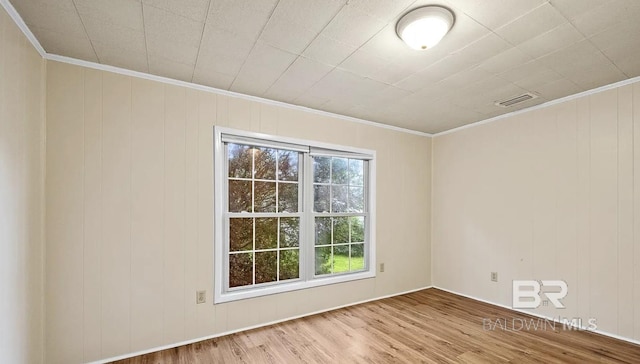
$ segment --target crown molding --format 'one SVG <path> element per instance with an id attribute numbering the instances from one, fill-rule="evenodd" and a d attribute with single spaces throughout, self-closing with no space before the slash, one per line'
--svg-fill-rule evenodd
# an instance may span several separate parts
<path id="1" fill-rule="evenodd" d="M 549 101 L 544 103 L 526 108 L 479 121 L 437 133 L 431 135 L 434 137 L 442 136 L 463 130 L 494 122 L 503 119 L 530 112 L 584 97 L 638 82 L 640 81 L 640 76 L 631 78 L 585 91 Z"/>
<path id="2" fill-rule="evenodd" d="M 47 53 L 41 45 L 35 36 L 28 27 L 19 14 L 13 6 L 8 0 L 0 0 L 0 3 L 5 10 L 14 22 L 30 42 L 36 50 L 41 56 L 41 57 L 46 58 Z"/>
<path id="3" fill-rule="evenodd" d="M 394 126 L 372 121 L 348 116 L 297 105 L 239 93 L 198 84 L 164 77 L 142 72 L 77 59 L 63 56 L 46 53 L 44 58 L 50 61 L 54 61 L 120 74 L 193 89 L 231 97 L 239 98 L 264 104 L 272 105 L 281 107 L 339 119 L 347 121 L 391 130 L 406 133 L 427 137 L 431 137 L 432 134 Z"/>

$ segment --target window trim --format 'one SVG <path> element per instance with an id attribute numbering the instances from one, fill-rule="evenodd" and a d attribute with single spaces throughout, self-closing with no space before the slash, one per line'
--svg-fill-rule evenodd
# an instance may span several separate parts
<path id="1" fill-rule="evenodd" d="M 214 198 L 214 264 L 213 268 L 214 280 L 214 304 L 333 284 L 376 277 L 376 204 L 376 151 L 295 138 L 275 136 L 233 129 L 214 125 L 213 161 L 214 174 L 213 178 Z M 300 252 L 301 265 L 300 278 L 289 283 L 281 283 L 242 290 L 225 291 L 225 257 L 224 240 L 226 224 L 223 204 L 226 200 L 224 195 L 226 182 L 225 169 L 226 164 L 224 143 L 234 139 L 239 140 L 259 139 L 266 146 L 272 142 L 273 148 L 283 148 L 286 144 L 298 148 L 307 146 L 310 150 L 303 152 L 303 174 L 301 189 L 304 209 L 312 208 L 313 204 L 309 205 L 309 197 L 313 202 L 313 188 L 307 188 L 308 181 L 313 179 L 313 169 L 309 162 L 314 150 L 321 150 L 323 154 L 335 151 L 333 155 L 342 157 L 349 155 L 353 158 L 366 159 L 368 163 L 367 174 L 367 193 L 365 197 L 365 203 L 368 208 L 366 219 L 369 225 L 366 231 L 366 250 L 368 267 L 360 272 L 316 277 L 313 273 L 313 240 L 313 221 L 301 221 L 300 229 L 301 233 Z M 303 248 L 303 244 L 312 244 L 312 248 Z M 308 214 L 313 217 L 313 210 Z M 304 211 L 299 213 L 305 215 Z"/>

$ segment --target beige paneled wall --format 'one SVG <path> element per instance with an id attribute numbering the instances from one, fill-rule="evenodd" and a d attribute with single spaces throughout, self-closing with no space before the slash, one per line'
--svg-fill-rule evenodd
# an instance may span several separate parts
<path id="1" fill-rule="evenodd" d="M 278 320 L 350 303 L 428 286 L 430 282 L 430 222 L 431 139 L 292 109 L 54 62 L 48 62 L 47 83 L 47 220 L 46 355 L 49 363 L 78 363 L 120 355 Z M 385 264 L 385 272 L 371 279 L 222 304 L 212 305 L 213 269 L 213 125 L 367 148 L 377 150 L 377 259 Z M 195 290 L 207 289 L 207 304 L 195 305 Z"/>
<path id="2" fill-rule="evenodd" d="M 44 61 L 1 6 L 0 9 L 0 293 L 0 363 L 41 363 L 43 359 L 43 198 L 44 178 Z"/>
<path id="3" fill-rule="evenodd" d="M 565 300 L 566 310 L 542 307 L 536 313 L 554 317 L 596 318 L 599 330 L 640 341 L 640 217 L 640 149 L 635 145 L 640 145 L 640 83 L 635 83 L 497 121 L 434 137 L 433 202 L 433 284 L 440 287 L 511 307 L 512 279 L 562 279 L 568 283 L 569 293 Z M 499 283 L 490 282 L 491 271 L 499 272 Z"/>

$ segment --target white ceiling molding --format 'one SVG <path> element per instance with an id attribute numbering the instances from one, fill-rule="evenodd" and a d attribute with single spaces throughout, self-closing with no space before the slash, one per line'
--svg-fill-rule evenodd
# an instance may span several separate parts
<path id="1" fill-rule="evenodd" d="M 462 130 L 486 124 L 510 117 L 545 108 L 565 102 L 613 89 L 638 82 L 640 82 L 640 76 L 628 79 L 582 92 L 567 96 L 523 109 L 500 115 L 487 119 L 479 121 L 441 132 L 431 135 L 435 137 L 441 136 Z"/>
<path id="2" fill-rule="evenodd" d="M 51 61 L 55 61 L 124 75 L 193 89 L 247 100 L 306 112 L 371 126 L 427 137 L 431 137 L 432 134 L 394 126 L 376 122 L 343 115 L 292 104 L 239 93 L 173 79 L 141 72 L 121 68 L 77 59 L 53 54 L 45 53 L 44 58 Z"/>
<path id="3" fill-rule="evenodd" d="M 547 102 L 475 122 L 434 134 L 427 133 L 366 120 L 292 104 L 220 89 L 159 76 L 101 64 L 47 53 L 43 51 L 45 59 L 105 71 L 189 88 L 213 93 L 291 109 L 303 111 L 319 115 L 337 118 L 343 120 L 387 129 L 422 136 L 435 137 L 478 126 L 521 114 L 548 107 L 561 103 L 612 89 L 640 81 L 640 76 L 624 80 L 614 83 L 553 100 Z M 1 0 L 3 3 L 8 0 Z"/>
<path id="4" fill-rule="evenodd" d="M 11 3 L 7 0 L 0 0 L 0 3 L 5 10 L 13 20 L 26 37 L 31 43 L 38 53 L 44 58 L 48 55 L 37 39 L 25 23 L 22 18 L 18 13 Z"/>

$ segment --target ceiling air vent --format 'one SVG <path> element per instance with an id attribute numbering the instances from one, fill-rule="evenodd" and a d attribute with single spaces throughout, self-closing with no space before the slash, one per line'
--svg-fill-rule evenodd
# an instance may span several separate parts
<path id="1" fill-rule="evenodd" d="M 495 102 L 495 105 L 500 107 L 507 108 L 520 103 L 533 99 L 537 98 L 538 96 L 532 93 L 527 93 L 520 95 L 508 99 Z"/>

